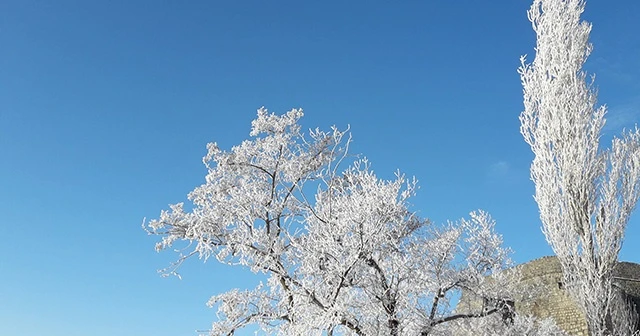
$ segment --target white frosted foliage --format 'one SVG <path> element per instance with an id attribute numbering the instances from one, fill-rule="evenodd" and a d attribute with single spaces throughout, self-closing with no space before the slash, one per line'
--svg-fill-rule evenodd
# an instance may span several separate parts
<path id="1" fill-rule="evenodd" d="M 535 199 L 538 203 L 545 236 L 561 262 L 567 287 L 581 305 L 587 317 L 591 335 L 629 335 L 634 319 L 629 319 L 628 306 L 618 295 L 614 287 L 613 270 L 618 259 L 629 217 L 638 200 L 640 188 L 640 132 L 636 129 L 626 132 L 620 137 L 614 139 L 609 149 L 601 149 L 600 140 L 605 120 L 606 107 L 597 105 L 597 93 L 590 79 L 582 68 L 592 49 L 588 41 L 591 25 L 579 19 L 585 7 L 584 0 L 535 0 L 528 14 L 537 35 L 536 56 L 532 63 L 527 64 L 523 56 L 519 71 L 524 89 L 524 111 L 520 117 L 522 134 L 535 155 L 531 168 L 531 177 L 536 186 Z"/>
<path id="2" fill-rule="evenodd" d="M 312 130 L 304 135 L 298 122 L 303 110 L 293 110 L 283 115 L 275 115 L 262 108 L 253 122 L 250 138 L 227 152 L 210 143 L 204 161 L 208 171 L 204 183 L 189 193 L 190 211 L 180 203 L 147 224 L 148 231 L 162 237 L 157 249 L 171 248 L 179 242 L 187 242 L 187 246 L 179 248 L 179 260 L 165 271 L 171 275 L 190 256 L 213 257 L 221 262 L 242 267 L 266 275 L 268 280 L 252 290 L 234 290 L 212 297 L 209 303 L 219 314 L 210 331 L 210 335 L 230 335 L 246 326 L 258 326 L 264 333 L 286 335 L 434 335 L 448 324 L 465 319 L 482 319 L 502 310 L 497 306 L 475 312 L 459 313 L 454 310 L 454 300 L 463 288 L 492 299 L 510 297 L 509 280 L 496 274 L 509 265 L 509 250 L 502 246 L 502 238 L 494 230 L 495 223 L 485 211 L 472 212 L 469 219 L 438 225 L 416 215 L 408 203 L 417 190 L 417 182 L 398 173 L 390 181 L 378 178 L 365 158 L 348 163 L 347 149 L 350 141 L 349 134 L 334 127 L 330 131 Z"/>

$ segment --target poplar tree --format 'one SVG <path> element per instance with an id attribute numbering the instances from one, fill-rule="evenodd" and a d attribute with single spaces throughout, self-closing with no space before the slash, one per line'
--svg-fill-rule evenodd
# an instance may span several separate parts
<path id="1" fill-rule="evenodd" d="M 637 128 L 614 138 L 609 149 L 601 149 L 600 142 L 605 121 L 606 107 L 597 104 L 597 92 L 593 83 L 594 77 L 588 76 L 583 67 L 593 48 L 588 40 L 592 25 L 580 19 L 585 7 L 585 0 L 535 0 L 527 14 L 537 35 L 536 55 L 532 63 L 526 63 L 525 56 L 521 58 L 520 76 L 524 90 L 524 110 L 521 115 L 521 132 L 535 155 L 531 168 L 531 177 L 535 185 L 535 199 L 538 204 L 544 233 L 548 242 L 562 264 L 565 285 L 584 311 L 590 335 L 629 335 L 635 327 L 635 314 L 615 285 L 614 273 L 628 221 L 640 195 L 640 134 Z"/>

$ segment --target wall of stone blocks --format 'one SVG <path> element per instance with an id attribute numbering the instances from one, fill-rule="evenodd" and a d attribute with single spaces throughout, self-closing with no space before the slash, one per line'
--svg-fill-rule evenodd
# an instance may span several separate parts
<path id="1" fill-rule="evenodd" d="M 569 295 L 563 285 L 561 265 L 556 257 L 548 256 L 515 267 L 520 273 L 520 280 L 517 286 L 517 292 L 523 294 L 519 297 L 514 298 L 516 313 L 535 316 L 539 318 L 553 318 L 558 326 L 572 336 L 587 336 L 588 332 L 585 318 L 579 307 Z M 640 265 L 632 263 L 622 262 L 617 265 L 616 274 L 617 278 L 616 284 L 629 294 L 640 299 L 640 280 Z M 457 310 L 465 312 L 477 311 L 482 308 L 482 300 L 467 292 L 463 292 Z"/>

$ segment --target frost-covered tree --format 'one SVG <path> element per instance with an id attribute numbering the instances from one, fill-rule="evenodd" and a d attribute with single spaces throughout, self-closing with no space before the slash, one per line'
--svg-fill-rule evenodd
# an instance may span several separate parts
<path id="1" fill-rule="evenodd" d="M 616 290 L 613 273 L 623 241 L 626 225 L 640 195 L 640 132 L 636 129 L 613 139 L 610 149 L 600 149 L 600 143 L 606 107 L 597 105 L 597 94 L 592 81 L 582 68 L 592 49 L 588 39 L 592 25 L 579 19 L 585 7 L 585 0 L 534 0 L 528 14 L 537 35 L 536 55 L 533 63 L 527 65 L 523 56 L 519 71 L 524 89 L 524 111 L 520 117 L 522 134 L 535 155 L 531 168 L 531 177 L 535 184 L 535 198 L 538 203 L 545 236 L 562 264 L 566 286 L 584 310 L 591 335 L 628 335 L 635 322 L 632 311 Z"/>
<path id="2" fill-rule="evenodd" d="M 471 213 L 471 218 L 436 226 L 410 210 L 409 200 L 417 189 L 416 180 L 409 180 L 398 172 L 393 180 L 382 180 L 375 175 L 366 159 L 359 159 L 347 165 L 348 132 L 334 128 L 328 132 L 315 129 L 304 135 L 298 122 L 303 113 L 295 109 L 279 117 L 260 108 L 257 118 L 252 123 L 251 138 L 227 151 L 221 150 L 215 143 L 209 144 L 204 162 L 208 170 L 205 182 L 187 195 L 192 205 L 175 204 L 145 226 L 150 233 L 163 236 L 156 248 L 161 250 L 179 245 L 179 260 L 165 271 L 172 274 L 188 257 L 214 258 L 221 262 L 245 267 L 256 273 L 264 274 L 266 281 L 251 290 L 234 290 L 211 297 L 209 304 L 217 309 L 219 320 L 214 322 L 210 331 L 211 335 L 230 335 L 246 326 L 253 325 L 270 334 L 295 335 L 434 335 L 443 325 L 465 319 L 478 319 L 497 313 L 506 313 L 503 299 L 510 296 L 507 277 L 498 275 L 509 263 L 509 250 L 502 247 L 502 239 L 494 230 L 494 221 L 483 210 Z M 462 289 L 483 297 L 493 304 L 465 313 L 455 311 L 454 303 Z"/>

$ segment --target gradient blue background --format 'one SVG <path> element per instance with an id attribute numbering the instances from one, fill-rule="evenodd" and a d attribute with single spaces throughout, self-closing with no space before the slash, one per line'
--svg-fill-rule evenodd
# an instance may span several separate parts
<path id="1" fill-rule="evenodd" d="M 0 335 L 100 336 L 105 335 L 195 335 L 195 329 L 208 329 L 216 313 L 204 305 L 210 296 L 235 287 L 254 287 L 256 280 L 249 272 L 194 259 L 182 268 L 183 279 L 158 277 L 156 270 L 167 266 L 175 254 L 154 252 L 155 239 L 140 229 L 143 218 L 154 218 L 170 203 L 184 201 L 187 193 L 203 181 L 205 170 L 201 162 L 207 142 L 216 141 L 226 150 L 246 138 L 256 109 L 263 105 L 278 114 L 295 107 L 305 108 L 304 127 L 352 126 L 352 152 L 367 155 L 380 177 L 391 177 L 396 168 L 420 179 L 421 190 L 413 202 L 418 213 L 439 222 L 457 219 L 480 207 L 491 213 L 518 263 L 552 253 L 542 235 L 528 170 L 532 155 L 520 135 L 518 116 L 522 108 L 521 87 L 516 71 L 521 54 L 533 55 L 534 35 L 526 16 L 529 0 L 466 1 L 57 1 L 5 0 L 0 3 L 0 293 Z M 595 23 L 591 41 L 596 45 L 587 70 L 597 73 L 601 101 L 611 107 L 605 139 L 636 122 L 640 112 L 640 1 L 589 0 L 584 18 Z M 637 214 L 630 224 L 621 259 L 640 262 L 640 225 Z"/>

